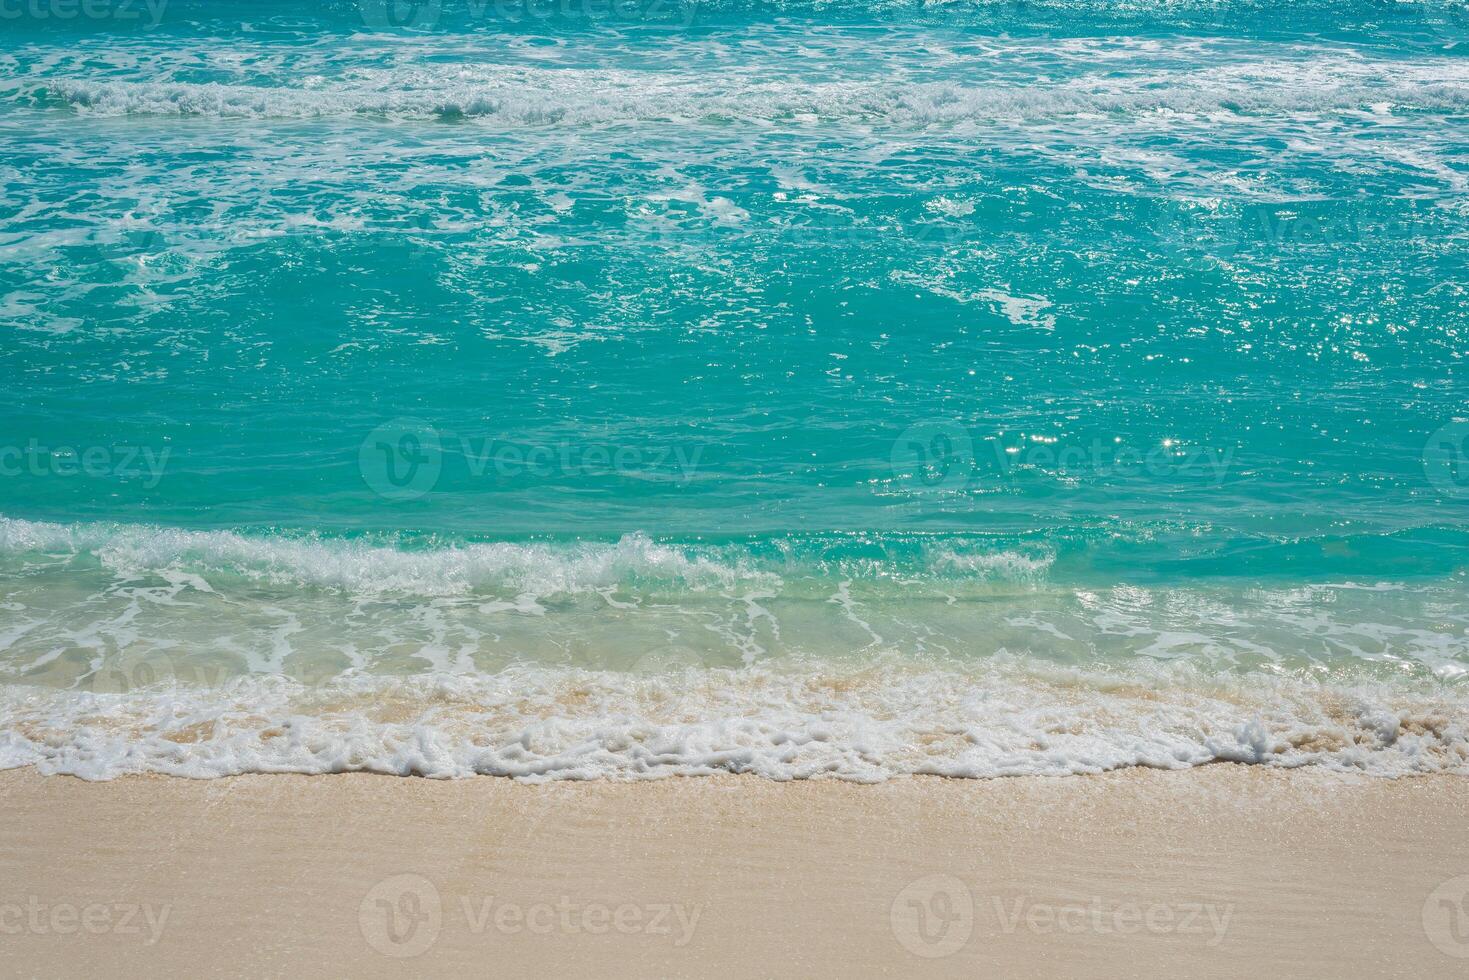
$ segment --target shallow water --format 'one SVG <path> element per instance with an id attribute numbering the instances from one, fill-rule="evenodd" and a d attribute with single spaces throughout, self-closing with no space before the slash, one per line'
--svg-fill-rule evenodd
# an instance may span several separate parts
<path id="1" fill-rule="evenodd" d="M 0 418 L 0 762 L 101 777 L 143 769 L 201 775 L 266 769 L 628 776 L 732 769 L 774 776 L 1053 773 L 1227 759 L 1396 773 L 1469 767 L 1469 452 L 1464 255 L 1469 222 L 1469 17 L 1458 3 L 622 4 L 172 3 L 103 18 L 9 17 L 0 41 Z"/>

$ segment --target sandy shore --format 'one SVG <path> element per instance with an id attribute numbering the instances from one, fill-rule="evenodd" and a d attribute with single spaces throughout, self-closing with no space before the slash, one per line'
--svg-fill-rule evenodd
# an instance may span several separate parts
<path id="1" fill-rule="evenodd" d="M 1030 977 L 1125 976 L 1462 977 L 1469 967 L 1469 876 L 1469 779 L 1438 777 L 1389 781 L 1221 765 L 1178 774 L 1135 770 L 1098 777 L 972 781 L 908 779 L 871 787 L 829 782 L 780 784 L 742 777 L 531 786 L 490 778 L 449 782 L 370 776 L 252 776 L 210 781 L 139 777 L 98 784 L 22 771 L 0 772 L 0 962 L 6 975 L 402 976 L 881 976 Z"/>

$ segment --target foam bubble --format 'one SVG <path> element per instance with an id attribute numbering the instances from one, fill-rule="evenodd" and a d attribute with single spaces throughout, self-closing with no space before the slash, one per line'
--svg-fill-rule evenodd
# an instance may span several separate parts
<path id="1" fill-rule="evenodd" d="M 425 596 L 458 596 L 481 590 L 543 596 L 599 592 L 611 586 L 664 584 L 691 591 L 779 589 L 785 575 L 815 575 L 848 571 L 893 575 L 904 572 L 986 581 L 1036 582 L 1043 577 L 1053 557 L 1018 552 L 985 541 L 900 535 L 865 550 L 845 537 L 794 539 L 763 549 L 738 543 L 723 545 L 659 542 L 643 532 L 631 532 L 614 541 L 401 542 L 291 534 L 262 534 L 101 523 L 68 525 L 0 517 L 0 555 L 49 554 L 69 557 L 90 556 L 122 580 L 152 574 L 190 572 L 206 585 L 210 575 L 225 574 L 273 584 L 332 588 L 363 595 L 395 593 Z"/>
<path id="2" fill-rule="evenodd" d="M 698 75 L 589 68 L 546 68 L 510 64 L 363 69 L 310 86 L 60 77 L 36 85 L 38 93 L 89 113 L 290 119 L 353 116 L 441 119 L 481 118 L 502 125 L 526 126 L 674 121 L 834 122 L 919 129 L 967 123 L 1123 114 L 1150 117 L 1173 126 L 1190 120 L 1215 126 L 1234 117 L 1369 111 L 1381 103 L 1453 113 L 1469 106 L 1469 76 L 1456 64 L 1367 61 L 1333 54 L 1299 61 L 1265 60 L 1177 71 L 1087 75 L 1059 82 L 993 80 L 981 86 L 955 80 L 810 79 L 772 82 L 765 73 L 733 71 Z"/>
<path id="3" fill-rule="evenodd" d="M 0 767 L 36 766 L 42 771 L 102 780 L 140 771 L 205 778 L 251 772 L 374 772 L 447 778 L 489 773 L 527 780 L 610 778 L 635 779 L 731 772 L 782 780 L 825 777 L 870 782 L 913 773 L 975 778 L 1009 775 L 1092 773 L 1136 765 L 1176 770 L 1222 760 L 1279 767 L 1313 766 L 1378 775 L 1469 772 L 1469 700 L 1461 689 L 1317 683 L 1301 679 L 1209 677 L 1176 667 L 1143 673 L 1043 671 L 1002 662 L 975 668 L 934 670 L 881 664 L 842 673 L 820 668 L 717 670 L 682 669 L 650 674 L 523 668 L 491 676 L 437 676 L 406 679 L 351 677 L 313 688 L 279 677 L 241 679 L 211 690 L 172 686 L 117 695 L 0 688 L 6 722 L 0 732 Z"/>
<path id="4" fill-rule="evenodd" d="M 560 545 L 530 542 L 458 543 L 414 550 L 368 541 L 305 536 L 261 535 L 130 525 L 83 524 L 69 525 L 0 518 L 0 553 L 47 552 L 95 556 L 102 566 L 123 578 L 188 568 L 203 576 L 221 573 L 277 584 L 337 588 L 359 594 L 401 593 L 425 596 L 452 596 L 492 587 L 539 595 L 588 592 L 625 582 L 652 580 L 677 583 L 690 589 L 732 587 L 741 580 L 764 581 L 772 574 L 653 541 L 644 533 L 631 533 L 614 542 L 576 542 Z"/>

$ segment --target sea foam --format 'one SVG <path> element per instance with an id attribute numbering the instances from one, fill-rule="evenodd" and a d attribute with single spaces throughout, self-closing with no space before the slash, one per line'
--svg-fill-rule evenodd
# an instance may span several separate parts
<path id="1" fill-rule="evenodd" d="M 1368 774 L 1469 773 L 1469 700 L 1461 690 L 1321 684 L 1292 679 L 1205 677 L 1177 668 L 1142 673 L 1039 670 L 1013 662 L 937 670 L 881 664 L 847 672 L 814 669 L 687 670 L 648 675 L 526 668 L 489 676 L 349 677 L 312 687 L 282 678 L 245 678 L 214 688 L 164 687 L 115 695 L 0 688 L 6 722 L 0 732 L 0 765 L 103 779 L 140 771 L 204 778 L 251 772 L 321 773 L 359 771 L 447 778 L 489 774 L 536 780 L 748 773 L 779 780 L 827 777 L 868 782 L 917 773 L 969 778 L 1090 773 L 1132 766 L 1177 769 L 1223 761 L 1283 767 L 1312 766 Z"/>
<path id="2" fill-rule="evenodd" d="M 692 591 L 780 586 L 781 573 L 815 575 L 919 573 L 965 579 L 1033 582 L 1043 577 L 1053 558 L 1043 548 L 1016 552 L 977 536 L 899 535 L 863 549 L 869 535 L 794 536 L 762 548 L 736 543 L 663 542 L 639 531 L 610 540 L 536 541 L 444 541 L 331 537 L 299 533 L 249 533 L 101 523 L 65 524 L 0 517 L 0 557 L 42 554 L 65 558 L 91 556 L 106 570 L 125 579 L 162 571 L 186 571 L 204 576 L 221 574 L 276 584 L 340 589 L 355 594 L 397 593 L 422 596 L 453 596 L 483 590 L 549 595 L 595 592 L 618 584 L 664 584 Z"/>
<path id="3" fill-rule="evenodd" d="M 781 81 L 735 72 L 696 77 L 675 73 L 489 65 L 364 69 L 311 86 L 66 77 L 50 79 L 36 88 L 37 94 L 92 114 L 301 119 L 348 116 L 377 116 L 416 119 L 481 119 L 501 125 L 529 126 L 674 121 L 831 122 L 918 129 L 976 123 L 1122 114 L 1218 123 L 1232 117 L 1361 112 L 1381 104 L 1452 113 L 1469 106 L 1469 70 L 1440 63 L 1371 62 L 1358 57 L 1324 55 L 1308 60 L 1257 61 L 1211 68 L 1120 75 L 1113 70 L 1063 82 L 997 81 L 979 87 L 954 80 L 884 80 L 850 79 Z"/>

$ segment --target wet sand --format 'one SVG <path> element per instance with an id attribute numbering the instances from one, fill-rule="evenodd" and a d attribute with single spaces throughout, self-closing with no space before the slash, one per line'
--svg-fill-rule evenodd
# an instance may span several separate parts
<path id="1" fill-rule="evenodd" d="M 220 976 L 1013 977 L 1342 976 L 1462 977 L 1469 969 L 1469 876 L 1469 780 L 1447 776 L 1389 780 L 1218 764 L 1185 772 L 1130 770 L 1102 776 L 984 780 L 902 779 L 868 787 L 831 781 L 778 783 L 747 777 L 527 785 L 496 778 L 444 781 L 365 775 L 249 776 L 203 781 L 144 776 L 97 784 L 21 770 L 0 773 L 0 962 L 6 975 Z"/>

